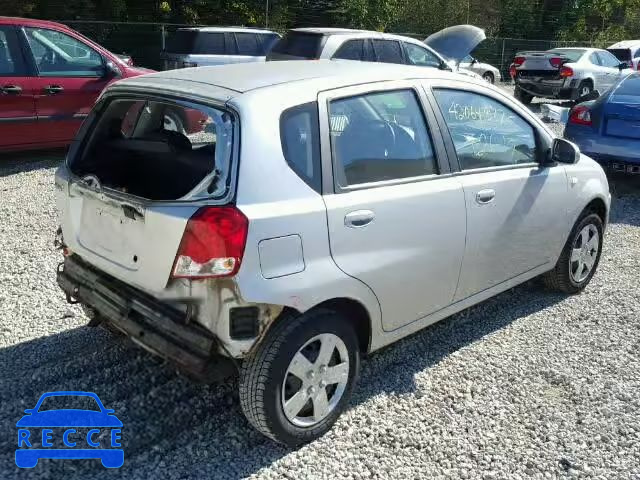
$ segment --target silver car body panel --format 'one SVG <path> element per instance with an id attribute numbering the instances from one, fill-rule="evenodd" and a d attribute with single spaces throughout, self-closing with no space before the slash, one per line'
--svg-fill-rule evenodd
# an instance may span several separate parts
<path id="1" fill-rule="evenodd" d="M 502 101 L 533 125 L 543 140 L 550 141 L 553 134 L 529 110 L 487 83 L 434 69 L 374 63 L 293 61 L 176 70 L 127 79 L 108 88 L 106 96 L 138 91 L 224 105 L 239 118 L 237 173 L 234 202 L 250 221 L 246 246 L 239 273 L 231 278 L 191 281 L 170 278 L 170 271 L 187 219 L 199 206 L 212 204 L 207 200 L 133 205 L 144 209 L 143 225 L 118 227 L 117 204 L 124 201 L 107 192 L 97 193 L 76 183 L 64 164 L 56 173 L 56 191 L 64 238 L 69 248 L 95 267 L 160 299 L 196 301 L 201 306 L 195 320 L 214 333 L 224 346 L 220 354 L 243 358 L 258 340 L 231 340 L 229 330 L 229 309 L 250 304 L 260 308 L 261 336 L 285 306 L 303 312 L 331 299 L 351 299 L 365 307 L 372 330 L 368 349 L 372 351 L 552 268 L 578 214 L 592 200 L 600 197 L 609 208 L 608 184 L 600 166 L 585 156 L 575 165 L 555 166 L 545 170 L 531 164 L 498 171 L 456 172 L 446 168 L 452 161 L 438 121 L 430 90 L 435 84 L 479 92 Z M 419 93 L 443 174 L 384 183 L 346 192 L 333 188 L 326 101 L 343 95 L 409 87 Z M 323 181 L 322 195 L 311 188 L 289 167 L 283 155 L 279 132 L 280 116 L 284 109 L 314 101 L 319 102 Z M 99 210 L 117 217 L 109 221 L 124 238 L 103 242 L 96 240 L 98 221 L 82 218 Z M 357 231 L 344 227 L 344 215 L 363 208 L 376 212 L 375 222 Z M 471 204 L 475 190 L 496 185 L 496 206 L 481 210 Z M 130 245 L 145 247 L 145 256 L 134 266 L 129 261 Z M 519 247 L 506 248 L 509 239 L 520 241 Z M 495 258 L 477 259 L 479 250 Z M 90 247 L 82 242 L 89 235 L 94 243 Z M 514 265 L 508 272 L 499 265 Z"/>

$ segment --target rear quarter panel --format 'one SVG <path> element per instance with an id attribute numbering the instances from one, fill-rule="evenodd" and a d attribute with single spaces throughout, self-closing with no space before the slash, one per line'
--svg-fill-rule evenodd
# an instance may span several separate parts
<path id="1" fill-rule="evenodd" d="M 335 298 L 349 298 L 360 302 L 369 313 L 373 329 L 381 327 L 379 304 L 373 292 L 363 283 L 347 275 L 338 268 L 331 255 L 327 227 L 326 207 L 322 196 L 301 180 L 285 161 L 281 148 L 279 125 L 281 112 L 289 107 L 317 100 L 317 93 L 303 91 L 289 84 L 263 92 L 250 93 L 231 100 L 241 117 L 241 148 L 236 205 L 249 218 L 249 232 L 242 264 L 236 279 L 242 298 L 249 302 L 283 305 L 304 312 L 324 301 Z M 260 267 L 260 242 L 293 235 L 299 236 L 302 244 L 304 270 L 267 280 Z"/>

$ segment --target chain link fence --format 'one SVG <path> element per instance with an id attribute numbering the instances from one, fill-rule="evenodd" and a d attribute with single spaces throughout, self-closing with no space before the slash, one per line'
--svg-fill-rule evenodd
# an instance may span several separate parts
<path id="1" fill-rule="evenodd" d="M 185 25 L 165 23 L 119 22 L 93 21 L 64 21 L 63 23 L 80 32 L 115 53 L 130 55 L 136 65 L 158 70 L 162 68 L 160 53 L 164 48 L 167 36 L 180 27 L 192 27 L 196 25 Z M 509 81 L 509 75 L 508 71 L 512 60 L 517 52 L 528 50 L 545 50 L 562 47 L 582 47 L 605 48 L 616 41 L 588 42 L 580 42 L 524 39 L 493 37 L 487 39 L 474 51 L 474 55 L 479 61 L 491 64 L 500 70 L 503 79 Z M 404 32 L 399 34 L 423 40 L 429 34 L 408 33 Z"/>

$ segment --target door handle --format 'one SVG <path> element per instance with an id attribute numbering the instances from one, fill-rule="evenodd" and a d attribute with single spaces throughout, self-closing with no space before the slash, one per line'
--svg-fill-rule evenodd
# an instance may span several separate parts
<path id="1" fill-rule="evenodd" d="M 7 85 L 1 88 L 0 87 L 0 91 L 5 94 L 17 95 L 21 93 L 23 89 L 19 86 L 15 85 Z"/>
<path id="2" fill-rule="evenodd" d="M 352 228 L 361 228 L 367 225 L 372 222 L 375 216 L 374 212 L 367 210 L 359 210 L 348 213 L 344 218 L 344 222 L 345 226 Z"/>
<path id="3" fill-rule="evenodd" d="M 50 85 L 45 87 L 44 86 L 44 90 L 47 94 L 54 95 L 60 93 L 64 91 L 64 87 L 57 85 Z"/>
<path id="4" fill-rule="evenodd" d="M 487 204 L 491 202 L 495 199 L 496 192 L 492 189 L 487 189 L 477 192 L 476 197 L 476 202 L 479 204 Z"/>

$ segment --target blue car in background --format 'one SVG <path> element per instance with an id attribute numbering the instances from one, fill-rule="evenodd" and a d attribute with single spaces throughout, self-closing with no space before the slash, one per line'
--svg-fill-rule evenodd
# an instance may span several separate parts
<path id="1" fill-rule="evenodd" d="M 611 170 L 633 174 L 640 174 L 640 74 L 635 73 L 626 77 L 596 100 L 589 101 L 578 104 L 571 109 L 564 134 L 565 138 L 577 144 L 582 152 Z"/>
<path id="2" fill-rule="evenodd" d="M 34 468 L 40 458 L 59 459 L 100 459 L 104 467 L 111 468 L 122 467 L 124 460 L 124 453 L 121 447 L 121 432 L 122 422 L 113 414 L 114 410 L 106 409 L 95 393 L 78 391 L 47 392 L 41 396 L 34 408 L 25 410 L 26 415 L 17 422 L 18 432 L 18 444 L 15 453 L 16 466 L 23 468 Z"/>

